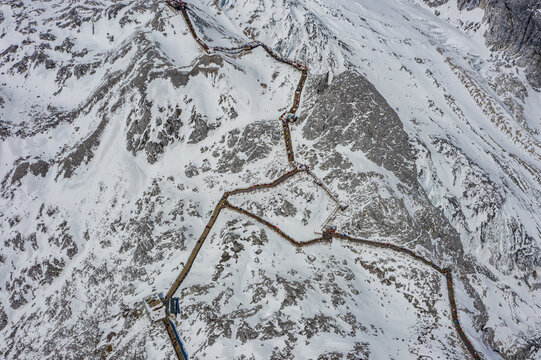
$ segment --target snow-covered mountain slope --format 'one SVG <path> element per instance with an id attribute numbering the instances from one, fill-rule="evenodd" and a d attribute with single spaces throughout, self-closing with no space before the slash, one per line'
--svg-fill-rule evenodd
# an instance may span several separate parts
<path id="1" fill-rule="evenodd" d="M 349 357 L 355 359 L 388 358 L 416 358 L 421 355 L 454 359 L 464 358 L 458 337 L 449 319 L 445 286 L 441 276 L 429 271 L 417 262 L 389 251 L 380 251 L 335 243 L 331 245 L 317 245 L 298 251 L 279 237 L 246 220 L 228 212 L 222 216 L 211 237 L 202 250 L 204 254 L 195 263 L 192 271 L 181 292 L 183 309 L 179 317 L 181 335 L 195 356 L 205 358 L 239 358 L 248 354 L 261 359 Z"/>
<path id="2" fill-rule="evenodd" d="M 264 40 L 281 48 L 279 40 L 291 38 L 291 48 L 282 49 L 286 55 L 311 63 L 311 73 L 341 73 L 345 66 L 363 74 L 377 89 L 396 111 L 413 141 L 420 140 L 416 150 L 426 155 L 417 158 L 426 191 L 440 178 L 446 177 L 438 162 L 446 169 L 463 168 L 462 164 L 471 160 L 473 170 L 455 170 L 439 192 L 444 199 L 434 198 L 433 202 L 452 213 L 469 220 L 451 219 L 474 243 L 475 248 L 487 243 L 509 248 L 499 261 L 504 267 L 511 268 L 515 262 L 508 257 L 521 251 L 522 243 L 536 244 L 540 234 L 538 213 L 539 193 L 540 128 L 541 124 L 539 94 L 530 88 L 517 68 L 505 69 L 482 44 L 481 13 L 466 13 L 463 27 L 470 29 L 476 20 L 481 28 L 477 32 L 460 30 L 441 20 L 418 3 L 315 2 L 309 5 L 294 0 L 283 7 L 261 0 L 256 18 L 243 15 L 244 6 L 229 4 L 223 9 L 243 27 L 261 27 Z M 487 174 L 490 182 L 483 187 L 491 201 L 480 209 L 471 202 L 478 202 L 464 190 L 486 182 L 481 174 Z M 539 252 L 519 255 L 517 261 L 539 265 Z M 336 53 L 342 41 L 348 45 L 336 55 L 316 57 L 313 53 Z M 448 5 L 450 24 L 463 15 L 451 12 L 452 6 Z M 498 201 L 504 193 L 511 193 L 512 201 Z M 313 18 L 318 18 L 323 25 L 313 30 Z M 508 230 L 504 231 L 493 224 L 505 224 Z M 457 200 L 461 209 L 455 209 L 451 202 Z M 533 221 L 519 221 L 533 216 Z M 480 153 L 489 157 L 485 162 Z M 431 175 L 437 171 L 443 172 L 435 176 Z"/>
<path id="3" fill-rule="evenodd" d="M 162 325 L 150 323 L 140 300 L 150 293 L 169 289 L 224 191 L 271 181 L 289 170 L 279 116 L 290 104 L 300 73 L 272 59 L 260 48 L 242 55 L 205 54 L 191 36 L 182 17 L 162 2 L 53 0 L 48 2 L 0 1 L 0 240 L 0 355 L 7 359 L 174 358 L 174 353 Z M 420 0 L 380 1 L 259 0 L 205 1 L 190 3 L 190 15 L 198 33 L 211 46 L 232 46 L 258 39 L 285 56 L 310 66 L 297 123 L 291 124 L 296 160 L 309 166 L 347 208 L 331 219 L 338 230 L 368 239 L 387 241 L 412 249 L 435 263 L 453 268 L 461 325 L 478 352 L 486 359 L 535 359 L 541 357 L 541 251 L 541 96 L 531 85 L 532 68 L 515 66 L 506 52 L 492 51 L 484 44 L 490 8 L 459 11 L 456 1 L 426 4 Z M 224 210 L 179 291 L 181 310 L 175 321 L 190 358 L 405 358 L 465 358 L 467 354 L 451 323 L 443 278 L 424 265 L 395 253 L 337 241 L 297 249 L 246 217 Z M 299 242 L 319 236 L 312 233 L 333 210 L 334 202 L 302 176 L 296 176 L 279 188 L 229 199 L 277 223 Z"/>
<path id="4" fill-rule="evenodd" d="M 277 187 L 252 193 L 229 197 L 228 200 L 232 205 L 240 207 L 271 222 L 298 241 L 308 241 L 316 238 L 329 218 L 335 213 L 338 205 L 325 191 L 318 186 L 315 179 L 306 173 L 300 173 Z"/>

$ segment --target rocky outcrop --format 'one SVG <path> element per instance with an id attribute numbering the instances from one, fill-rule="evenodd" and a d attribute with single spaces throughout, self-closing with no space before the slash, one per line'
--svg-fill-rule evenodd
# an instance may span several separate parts
<path id="1" fill-rule="evenodd" d="M 0 157 L 5 166 L 1 176 L 13 197 L 0 197 L 0 234 L 0 281 L 0 358 L 144 358 L 154 354 L 164 359 L 173 353 L 161 326 L 150 323 L 142 310 L 142 296 L 162 290 L 181 269 L 223 191 L 273 180 L 287 170 L 283 134 L 278 115 L 266 111 L 283 105 L 275 95 L 255 111 L 243 111 L 261 94 L 287 94 L 299 79 L 280 64 L 272 76 L 276 83 L 261 79 L 272 74 L 249 53 L 237 56 L 204 55 L 190 37 L 180 16 L 161 3 L 138 1 L 123 4 L 98 1 L 82 5 L 72 2 L 60 8 L 19 1 L 18 9 L 31 8 L 19 27 L 10 12 L 4 26 L 10 31 L 17 25 L 21 41 L 0 50 L 7 81 L 21 75 L 7 73 L 16 64 L 26 68 L 30 83 L 33 71 L 47 72 L 60 89 L 102 77 L 80 104 L 68 104 L 31 124 L 0 119 L 0 138 L 10 136 Z M 248 36 L 263 40 L 286 56 L 310 65 L 308 82 L 301 98 L 300 120 L 290 125 L 296 160 L 309 166 L 346 207 L 330 219 L 339 230 L 356 236 L 400 244 L 441 265 L 452 267 L 460 297 L 461 317 L 469 318 L 468 335 L 483 342 L 481 349 L 498 349 L 502 358 L 534 358 L 540 343 L 535 318 L 513 324 L 512 314 L 530 314 L 536 298 L 521 290 L 541 286 L 535 275 L 530 278 L 499 277 L 495 269 L 476 268 L 476 256 L 504 261 L 489 245 L 502 235 L 502 244 L 514 244 L 508 256 L 522 259 L 529 268 L 538 257 L 524 216 L 505 229 L 491 224 L 507 224 L 505 203 L 522 204 L 509 195 L 516 190 L 502 186 L 497 176 L 476 165 L 497 157 L 479 150 L 479 158 L 464 150 L 462 141 L 482 142 L 470 133 L 456 137 L 426 120 L 432 113 L 417 111 L 424 103 L 397 102 L 371 71 L 381 71 L 371 63 L 381 60 L 390 64 L 388 78 L 393 81 L 392 93 L 425 90 L 426 84 L 405 81 L 388 58 L 393 57 L 404 63 L 425 39 L 401 26 L 410 49 L 396 43 L 392 31 L 409 19 L 381 16 L 365 2 L 361 12 L 303 0 L 275 2 L 248 0 L 225 4 L 223 13 Z M 408 346 L 392 358 L 422 358 L 417 349 L 434 348 L 433 358 L 462 359 L 450 318 L 444 280 L 429 267 L 391 253 L 337 241 L 297 250 L 251 219 L 223 210 L 183 286 L 179 330 L 189 352 L 204 358 L 224 347 L 228 353 L 220 357 L 233 358 L 252 353 L 254 358 L 299 358 L 309 349 L 313 359 L 350 359 L 388 358 L 377 344 L 387 337 L 391 348 Z M 286 224 L 300 236 L 303 228 L 328 218 L 334 206 L 312 191 L 313 179 L 286 184 L 289 192 L 259 191 L 253 195 L 254 211 L 281 228 Z M 202 2 L 189 5 L 199 16 L 197 32 L 216 45 L 235 43 L 230 26 L 222 27 Z M 427 146 L 427 157 L 444 163 L 432 182 L 442 181 L 461 190 L 451 197 L 444 190 L 429 195 L 432 185 L 422 186 L 419 142 Z M 439 85 L 447 72 L 423 54 L 416 63 L 429 67 Z M 535 199 L 535 191 L 517 172 L 514 163 L 505 162 L 514 181 Z M 476 249 L 473 235 L 461 237 L 459 222 L 470 232 L 478 231 L 481 247 Z M 494 78 L 499 89 L 518 88 L 513 79 Z M 458 1 L 463 10 L 487 5 L 487 1 Z M 394 318 L 409 314 L 411 322 L 402 330 L 395 326 Z M 108 161 L 107 171 L 84 171 L 85 162 L 100 170 L 99 160 Z M 463 97 L 456 96 L 456 108 L 469 117 Z M 467 220 L 486 214 L 479 231 Z M 342 61 L 350 55 L 363 60 L 363 67 Z M 72 179 L 51 179 L 49 167 Z M 0 106 L 13 106 L 3 91 Z M 245 7 L 249 22 L 234 12 Z M 356 39 L 346 36 L 350 21 Z M 421 32 L 429 26 L 415 21 Z M 329 68 L 340 70 L 321 77 Z M 510 305 L 497 307 L 498 298 Z M 508 328 L 514 335 L 502 340 Z M 440 124 L 454 118 L 447 113 Z M 447 0 L 430 0 L 435 6 Z M 441 193 L 449 203 L 438 202 Z M 244 84 L 246 91 L 234 93 Z"/>
<path id="2" fill-rule="evenodd" d="M 321 85 L 326 77 L 319 77 L 312 81 L 317 84 L 314 92 L 316 96 L 310 100 L 315 104 L 303 129 L 303 135 L 309 140 L 318 139 L 317 146 L 323 151 L 331 151 L 340 146 L 348 147 L 352 151 L 361 151 L 366 154 L 367 158 L 376 164 L 394 173 L 398 179 L 411 186 L 415 186 L 416 180 L 413 151 L 409 144 L 409 139 L 396 112 L 392 109 L 384 98 L 368 80 L 356 71 L 346 71 L 335 77 L 327 88 Z"/>
<path id="3" fill-rule="evenodd" d="M 44 160 L 38 159 L 34 162 L 26 161 L 22 161 L 25 159 L 20 159 L 16 163 L 16 167 L 8 173 L 5 177 L 2 182 L 2 190 L 6 190 L 9 186 L 20 183 L 20 182 L 30 171 L 31 175 L 45 177 L 49 170 L 50 164 Z"/>
<path id="4" fill-rule="evenodd" d="M 94 151 L 100 143 L 100 140 L 104 130 L 108 122 L 107 118 L 103 118 L 95 130 L 84 140 L 73 149 L 61 163 L 61 169 L 57 177 L 62 174 L 66 178 L 70 178 L 82 163 L 87 163 L 94 157 Z"/>
<path id="5" fill-rule="evenodd" d="M 0 303 L 0 331 L 4 329 L 7 326 L 8 320 L 7 314 L 5 312 L 2 305 Z"/>
<path id="6" fill-rule="evenodd" d="M 275 123 L 261 122 L 248 125 L 241 131 L 236 129 L 228 133 L 226 138 L 222 139 L 221 143 L 217 146 L 213 147 L 213 153 L 222 152 L 218 162 L 218 173 L 224 173 L 228 172 L 237 173 L 243 170 L 246 164 L 253 163 L 266 157 L 271 153 L 273 147 L 281 143 L 282 139 L 281 129 Z"/>
<path id="7" fill-rule="evenodd" d="M 541 14 L 539 0 L 458 0 L 457 5 L 459 10 L 472 10 L 479 7 L 484 9 L 484 16 L 483 21 L 489 26 L 484 34 L 487 44 L 492 50 L 503 51 L 512 59 L 516 59 L 516 64 L 524 68 L 528 81 L 534 88 L 541 89 Z M 423 0 L 430 6 L 436 7 L 448 2 L 448 0 Z"/>
<path id="8" fill-rule="evenodd" d="M 525 68 L 527 78 L 531 85 L 541 90 L 541 12 L 539 9 L 539 1 L 535 0 L 489 0 L 481 4 L 485 9 L 484 21 L 488 24 L 488 28 L 484 35 L 487 43 L 493 50 L 504 50 L 511 58 L 517 58 L 517 65 Z"/>

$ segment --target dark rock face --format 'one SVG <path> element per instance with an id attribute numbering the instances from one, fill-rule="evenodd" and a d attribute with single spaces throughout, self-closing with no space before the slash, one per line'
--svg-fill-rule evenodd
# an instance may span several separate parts
<path id="1" fill-rule="evenodd" d="M 34 286 L 40 286 L 50 285 L 61 273 L 66 265 L 67 258 L 71 260 L 78 252 L 78 248 L 69 232 L 69 228 L 65 220 L 55 230 L 49 229 L 44 225 L 40 228 L 41 232 L 46 234 L 51 232 L 47 239 L 47 248 L 51 249 L 55 256 L 45 259 L 30 266 L 23 268 L 18 275 L 11 274 L 10 278 L 5 283 L 5 289 L 10 292 L 9 303 L 12 309 L 17 309 L 34 299 L 34 288 L 29 284 L 30 280 Z M 44 247 L 38 245 L 39 238 L 44 236 L 34 232 L 26 236 L 18 232 L 13 237 L 3 242 L 3 250 L 8 250 L 16 252 L 20 252 L 31 251 L 36 252 Z M 54 214 L 54 210 L 49 208 L 47 218 Z M 43 214 L 40 214 L 38 218 L 43 219 Z M 5 256 L 0 253 L 0 259 Z M 1 312 L 0 314 L 0 326 L 1 324 Z"/>
<path id="2" fill-rule="evenodd" d="M 30 172 L 35 176 L 40 175 L 43 177 L 45 177 L 49 169 L 49 163 L 46 162 L 42 160 L 39 160 L 39 161 L 30 165 Z"/>
<path id="3" fill-rule="evenodd" d="M 28 174 L 29 163 L 27 162 L 23 162 L 23 163 L 17 166 L 13 175 L 12 178 L 11 182 L 12 184 L 18 181 Z"/>
<path id="4" fill-rule="evenodd" d="M 192 127 L 193 125 L 193 130 L 189 137 L 188 143 L 198 143 L 206 138 L 210 129 L 200 114 L 194 113 L 191 119 Z"/>
<path id="5" fill-rule="evenodd" d="M 458 0 L 457 3 L 458 8 L 461 10 L 472 10 L 480 5 L 480 0 Z M 446 0 L 445 1 L 441 1 L 441 3 L 445 3 L 448 1 Z"/>
<path id="6" fill-rule="evenodd" d="M 7 315 L 3 309 L 3 307 L 0 303 L 0 331 L 4 329 L 7 325 L 8 321 L 8 319 Z"/>
<path id="7" fill-rule="evenodd" d="M 541 88 L 541 13 L 539 9 L 541 5 L 538 0 L 507 0 L 505 1 L 489 0 L 484 4 L 480 4 L 485 6 L 485 11 L 484 20 L 489 26 L 488 30 L 484 33 L 488 45 L 494 50 L 504 50 L 510 57 L 517 57 L 519 66 L 525 67 L 527 78 L 531 85 L 537 88 Z"/>
<path id="8" fill-rule="evenodd" d="M 29 172 L 35 176 L 45 177 L 48 172 L 50 165 L 49 163 L 43 160 L 39 159 L 35 162 L 26 161 L 22 161 L 26 159 L 20 159 L 15 163 L 16 167 L 7 174 L 2 181 L 1 186 L 1 190 L 6 190 L 11 185 L 15 185 L 20 184 L 20 182 Z"/>
<path id="9" fill-rule="evenodd" d="M 104 117 L 94 132 L 77 146 L 62 162 L 60 175 L 62 172 L 65 178 L 70 178 L 78 167 L 84 162 L 88 163 L 94 157 L 94 150 L 99 144 L 101 136 L 108 122 L 109 121 Z"/>
<path id="10" fill-rule="evenodd" d="M 444 4 L 448 2 L 448 0 L 424 0 L 426 4 L 432 7 L 436 7 Z"/>
<path id="11" fill-rule="evenodd" d="M 516 58 L 519 66 L 524 67 L 528 81 L 534 88 L 541 89 L 541 14 L 539 10 L 541 6 L 538 0 L 458 0 L 457 5 L 459 10 L 472 10 L 480 6 L 485 11 L 483 20 L 488 26 L 485 36 L 486 43 L 492 50 L 503 51 L 511 58 Z M 436 7 L 448 2 L 448 0 L 424 0 L 429 6 Z"/>
<path id="12" fill-rule="evenodd" d="M 220 141 L 227 146 L 222 150 L 219 148 L 223 146 L 217 146 L 213 151 L 222 151 L 218 164 L 218 173 L 225 173 L 229 172 L 238 173 L 243 170 L 245 165 L 263 159 L 271 153 L 273 147 L 280 143 L 282 134 L 280 128 L 271 123 L 259 122 L 247 125 L 242 132 L 236 129 L 230 132 Z"/>
<path id="13" fill-rule="evenodd" d="M 309 140 L 319 139 L 318 144 L 322 151 L 330 151 L 341 145 L 349 147 L 353 151 L 362 150 L 368 159 L 392 172 L 404 183 L 414 186 L 416 180 L 413 151 L 410 146 L 408 137 L 396 112 L 391 108 L 383 97 L 368 80 L 355 71 L 347 71 L 335 77 L 328 87 L 317 86 L 318 99 L 310 115 L 309 120 L 303 128 L 303 135 Z M 313 81 L 321 83 L 321 79 Z"/>
<path id="14" fill-rule="evenodd" d="M 399 240 L 410 239 L 442 258 L 449 253 L 456 254 L 455 261 L 462 263 L 464 251 L 459 235 L 452 227 L 443 214 L 431 205 L 423 193 L 418 192 L 417 170 L 410 138 L 403 128 L 402 122 L 394 110 L 372 84 L 360 74 L 354 71 L 347 71 L 335 77 L 328 86 L 320 86 L 325 82 L 322 77 L 315 76 L 310 78 L 306 99 L 307 116 L 302 118 L 302 131 L 305 138 L 313 141 L 312 149 L 303 154 L 304 148 L 297 148 L 297 154 L 307 157 L 312 169 L 318 166 L 323 170 L 334 170 L 323 180 L 327 182 L 335 181 L 337 187 L 348 192 L 351 196 L 351 203 L 355 203 L 359 192 L 366 191 L 363 195 L 377 193 L 383 176 L 372 171 L 362 173 L 356 172 L 349 153 L 362 153 L 368 160 L 392 173 L 401 183 L 399 188 L 413 197 L 418 209 L 412 216 L 404 203 L 395 199 L 383 199 L 377 196 L 362 210 L 350 208 L 340 226 L 358 231 L 357 235 L 361 237 L 376 233 L 385 236 L 393 237 L 400 233 Z M 392 215 L 385 213 L 384 208 L 390 208 Z M 442 241 L 435 241 L 431 239 L 445 239 Z M 311 83 L 319 84 L 312 88 Z"/>

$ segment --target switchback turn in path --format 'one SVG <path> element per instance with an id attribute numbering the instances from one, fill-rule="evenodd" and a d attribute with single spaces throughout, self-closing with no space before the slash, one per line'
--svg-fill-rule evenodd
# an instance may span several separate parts
<path id="1" fill-rule="evenodd" d="M 281 115 L 279 119 L 282 123 L 286 151 L 289 162 L 293 169 L 272 182 L 238 189 L 224 193 L 214 210 L 203 232 L 199 238 L 180 273 L 172 285 L 166 296 L 166 300 L 174 295 L 188 274 L 202 246 L 221 212 L 224 208 L 238 213 L 248 217 L 273 231 L 292 245 L 296 247 L 302 247 L 324 242 L 330 242 L 333 238 L 352 243 L 387 249 L 405 254 L 431 267 L 445 277 L 446 281 L 452 320 L 455 328 L 467 351 L 475 359 L 481 359 L 463 331 L 458 318 L 451 269 L 440 267 L 431 261 L 403 247 L 394 244 L 356 238 L 329 230 L 324 230 L 322 236 L 306 242 L 299 242 L 268 221 L 244 209 L 233 205 L 228 202 L 229 196 L 261 190 L 274 188 L 290 178 L 301 172 L 306 172 L 316 179 L 316 184 L 322 188 L 333 200 L 337 201 L 335 197 L 323 183 L 305 166 L 296 166 L 289 125 L 291 119 L 295 119 L 295 115 L 298 109 L 302 92 L 308 73 L 307 67 L 297 62 L 282 57 L 266 45 L 258 41 L 254 41 L 244 45 L 230 48 L 218 47 L 210 47 L 197 35 L 188 13 L 189 9 L 187 4 L 182 0 L 167 0 L 168 5 L 181 13 L 192 36 L 206 53 L 219 52 L 231 54 L 237 54 L 250 51 L 261 46 L 268 54 L 276 60 L 291 66 L 300 71 L 301 76 L 293 97 L 293 102 L 290 110 Z M 166 317 L 163 322 L 179 360 L 187 360 L 187 355 L 177 334 L 173 322 Z"/>

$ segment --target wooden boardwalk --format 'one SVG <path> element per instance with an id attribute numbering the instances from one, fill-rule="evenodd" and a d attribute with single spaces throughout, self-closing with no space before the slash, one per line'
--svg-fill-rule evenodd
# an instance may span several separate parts
<path id="1" fill-rule="evenodd" d="M 463 331 L 458 318 L 452 275 L 450 268 L 442 268 L 424 257 L 415 253 L 411 250 L 394 244 L 356 238 L 343 234 L 326 231 L 323 236 L 306 242 L 297 241 L 270 222 L 246 210 L 231 204 L 227 201 L 229 196 L 276 187 L 299 172 L 306 171 L 316 179 L 316 184 L 322 188 L 334 201 L 338 202 L 334 195 L 317 177 L 307 169 L 295 168 L 270 183 L 260 184 L 225 192 L 215 208 L 206 226 L 194 247 L 186 263 L 166 295 L 166 299 L 172 298 L 190 271 L 195 260 L 200 250 L 222 210 L 225 208 L 243 215 L 272 230 L 295 247 L 303 247 L 325 242 L 329 243 L 333 238 L 352 243 L 387 249 L 405 254 L 423 263 L 443 275 L 446 280 L 452 322 L 464 346 L 473 359 L 480 359 L 479 355 Z M 289 114 L 296 114 L 308 74 L 308 68 L 300 63 L 282 57 L 269 47 L 261 42 L 256 41 L 240 46 L 228 48 L 220 47 L 210 47 L 197 35 L 188 13 L 189 9 L 187 3 L 181 0 L 168 0 L 167 3 L 175 9 L 180 11 L 192 36 L 205 53 L 218 52 L 237 54 L 250 51 L 261 46 L 268 54 L 276 60 L 291 66 L 301 72 L 301 76 L 293 97 L 291 109 L 281 115 L 279 119 L 282 123 L 285 145 L 288 161 L 291 165 L 295 165 L 294 154 L 289 124 L 285 117 Z M 163 321 L 178 359 L 187 360 L 187 356 L 168 318 Z"/>

